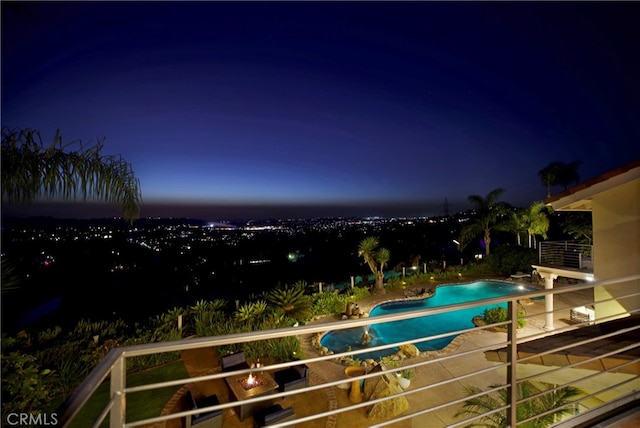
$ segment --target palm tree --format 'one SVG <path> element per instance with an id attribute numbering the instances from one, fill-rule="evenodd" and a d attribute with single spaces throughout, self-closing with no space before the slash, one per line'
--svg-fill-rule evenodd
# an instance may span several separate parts
<path id="1" fill-rule="evenodd" d="M 580 179 L 579 174 L 577 170 L 581 163 L 580 161 L 574 161 L 567 164 L 563 164 L 563 168 L 560 170 L 560 174 L 557 178 L 559 182 L 556 184 L 562 185 L 564 190 L 568 189 L 569 184 L 573 183 L 578 184 Z"/>
<path id="2" fill-rule="evenodd" d="M 478 195 L 470 195 L 467 200 L 474 206 L 474 210 L 476 215 L 475 222 L 464 228 L 461 233 L 461 242 L 466 242 L 471 235 L 475 235 L 480 233 L 484 233 L 485 254 L 490 256 L 491 230 L 497 223 L 500 217 L 507 214 L 508 210 L 506 204 L 497 201 L 498 199 L 505 190 L 501 188 L 497 188 L 492 191 L 484 198 Z"/>
<path id="3" fill-rule="evenodd" d="M 359 256 L 363 257 L 374 275 L 375 279 L 375 288 L 378 293 L 385 294 L 384 281 L 384 272 L 383 270 L 386 264 L 390 259 L 390 252 L 387 248 L 379 247 L 379 241 L 377 237 L 366 237 L 360 243 L 358 249 Z"/>
<path id="4" fill-rule="evenodd" d="M 120 206 L 125 220 L 131 223 L 138 218 L 140 200 L 139 181 L 135 176 L 131 166 L 119 156 L 101 156 L 104 139 L 86 145 L 79 141 L 63 144 L 58 129 L 51 146 L 44 145 L 39 131 L 29 129 L 11 130 L 3 126 L 1 144 L 1 179 L 2 199 L 12 203 L 31 202 L 38 197 L 52 198 L 59 197 L 65 200 L 75 199 L 79 196 L 85 200 L 90 197 L 102 200 Z M 19 287 L 16 276 L 11 274 L 11 264 L 3 261 L 2 272 L 2 293 Z M 76 150 L 68 150 L 76 146 Z"/>
<path id="5" fill-rule="evenodd" d="M 2 169 L 1 173 L 2 185 L 2 198 L 10 202 L 31 202 L 39 197 L 52 198 L 61 198 L 65 200 L 94 198 L 119 206 L 125 219 L 131 223 L 138 218 L 140 200 L 139 181 L 135 176 L 131 166 L 119 156 L 101 156 L 104 138 L 84 145 L 80 140 L 63 144 L 59 130 L 55 134 L 52 145 L 46 146 L 43 142 L 39 131 L 29 129 L 9 131 L 5 126 L 2 130 Z"/>
<path id="6" fill-rule="evenodd" d="M 551 391 L 551 385 L 535 381 L 525 381 L 517 384 L 517 400 L 522 402 L 516 404 L 516 418 L 518 422 L 549 411 L 550 413 L 518 425 L 518 428 L 540 428 L 547 427 L 558 421 L 559 418 L 573 413 L 571 406 L 567 406 L 577 397 L 585 393 L 581 390 L 572 386 L 562 387 Z M 507 389 L 502 389 L 496 392 L 480 395 L 483 391 L 479 388 L 474 386 L 465 386 L 465 392 L 473 398 L 467 399 L 462 408 L 454 416 L 459 417 L 467 416 L 472 417 L 484 415 L 466 427 L 505 428 L 510 424 L 506 412 L 500 411 L 486 415 L 486 413 L 507 405 Z M 503 386 L 494 384 L 489 387 L 491 390 Z"/>
<path id="7" fill-rule="evenodd" d="M 527 234 L 528 228 L 527 209 L 517 209 L 519 210 L 512 211 L 508 220 L 504 224 L 504 229 L 515 233 L 516 237 L 516 242 L 518 246 L 521 246 L 522 244 L 521 236 Z"/>
<path id="8" fill-rule="evenodd" d="M 526 212 L 528 240 L 529 242 L 529 248 L 537 248 L 535 236 L 539 235 L 546 239 L 550 223 L 547 213 L 550 208 L 546 206 L 543 202 L 539 201 L 533 203 Z"/>
<path id="9" fill-rule="evenodd" d="M 574 161 L 567 164 L 567 163 L 555 161 L 550 163 L 544 168 L 538 171 L 538 174 L 541 179 L 542 183 L 547 189 L 547 197 L 551 197 L 551 186 L 558 185 L 562 185 L 565 190 L 572 181 L 578 183 L 579 179 L 579 175 L 577 169 L 581 163 L 580 161 Z"/>
<path id="10" fill-rule="evenodd" d="M 557 172 L 561 167 L 559 162 L 552 162 L 542 169 L 538 171 L 538 175 L 540 178 L 547 191 L 546 196 L 548 199 L 551 195 L 551 186 L 555 184 L 557 180 L 556 178 Z"/>
<path id="11" fill-rule="evenodd" d="M 539 235 L 546 239 L 546 233 L 551 225 L 547 214 L 550 209 L 542 202 L 534 202 L 529 208 L 521 208 L 511 212 L 507 221 L 496 225 L 496 229 L 515 233 L 516 237 L 517 245 L 522 246 L 521 235 L 528 235 L 528 248 L 536 248 L 535 236 Z"/>

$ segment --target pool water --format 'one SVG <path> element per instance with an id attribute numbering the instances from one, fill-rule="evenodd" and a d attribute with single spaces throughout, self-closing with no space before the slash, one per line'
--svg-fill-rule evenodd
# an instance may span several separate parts
<path id="1" fill-rule="evenodd" d="M 366 346 L 361 343 L 364 327 L 329 332 L 322 337 L 321 344 L 336 353 L 362 349 L 397 342 L 441 334 L 473 327 L 473 317 L 484 314 L 484 310 L 496 306 L 506 307 L 506 303 L 482 306 L 445 313 L 430 315 L 413 319 L 378 324 L 367 327 L 371 340 Z M 383 303 L 373 308 L 369 315 L 371 317 L 421 309 L 430 308 L 491 298 L 537 291 L 535 287 L 499 281 L 478 281 L 474 283 L 439 286 L 433 296 L 425 298 Z M 442 349 L 452 342 L 455 336 L 421 342 L 414 344 L 422 351 Z M 397 352 L 397 347 L 384 350 L 356 355 L 358 359 L 377 359 Z"/>

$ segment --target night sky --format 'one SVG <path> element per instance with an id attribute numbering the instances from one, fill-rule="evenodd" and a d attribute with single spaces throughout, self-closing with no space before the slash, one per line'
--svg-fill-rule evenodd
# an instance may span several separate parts
<path id="1" fill-rule="evenodd" d="M 237 217 L 365 215 L 442 215 L 446 198 L 451 212 L 466 210 L 469 194 L 485 195 L 498 186 L 507 189 L 501 200 L 524 207 L 546 195 L 537 172 L 552 161 L 581 161 L 580 176 L 583 181 L 640 157 L 640 2 L 247 2 L 64 2 L 14 3 L 2 1 L 2 126 L 39 129 L 48 143 L 59 128 L 65 141 L 106 137 L 103 154 L 120 154 L 131 164 L 142 185 L 142 216 L 188 216 L 217 221 Z M 103 216 L 118 212 L 79 202 L 71 208 L 34 204 L 25 209 L 3 204 L 3 214 L 71 216 Z"/>

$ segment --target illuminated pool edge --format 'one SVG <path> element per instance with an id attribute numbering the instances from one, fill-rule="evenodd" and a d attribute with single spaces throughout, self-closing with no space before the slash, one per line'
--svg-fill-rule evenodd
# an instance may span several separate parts
<path id="1" fill-rule="evenodd" d="M 433 317 L 454 315 L 468 321 L 468 325 L 424 334 L 422 332 L 415 337 L 404 337 L 391 341 L 387 340 L 383 333 L 377 336 L 383 338 L 382 342 L 368 342 L 362 346 L 357 340 L 353 340 L 348 344 L 339 344 L 327 343 L 326 339 L 335 334 L 350 334 L 357 338 L 359 334 L 363 332 L 363 326 L 345 330 L 331 330 L 323 333 L 318 340 L 319 348 L 326 348 L 332 353 L 340 353 L 352 350 L 361 350 L 367 347 L 379 346 L 390 343 L 418 339 L 443 334 L 474 327 L 473 317 L 479 313 L 483 313 L 485 309 L 497 306 L 506 306 L 506 303 L 485 305 L 469 309 L 463 309 L 440 314 L 427 315 L 410 320 L 394 321 L 394 323 L 420 321 L 424 322 L 424 318 Z M 427 296 L 394 298 L 389 300 L 379 302 L 368 308 L 369 316 L 374 318 L 383 314 L 370 315 L 377 309 L 384 306 L 396 306 L 416 302 L 406 311 L 420 309 L 416 307 L 431 299 L 438 297 L 438 290 L 443 288 L 467 286 L 477 286 L 487 284 L 497 287 L 508 286 L 508 289 L 494 296 L 488 296 L 484 295 L 479 298 L 474 298 L 430 306 L 436 308 L 454 304 L 471 302 L 493 297 L 505 297 L 537 291 L 540 289 L 533 285 L 515 283 L 507 280 L 483 279 L 468 282 L 433 285 L 434 292 Z M 443 338 L 423 341 L 416 345 L 422 354 L 430 352 L 441 352 L 450 346 L 463 334 L 458 334 Z M 398 346 L 382 351 L 374 351 L 370 353 L 357 354 L 356 358 L 364 360 L 369 359 L 377 360 L 385 356 L 389 356 L 398 352 Z M 469 316 L 468 311 L 479 312 L 474 315 Z M 390 323 L 381 323 L 376 326 L 383 326 Z M 374 330 L 372 325 L 367 332 Z M 437 319 L 430 318 L 431 322 Z"/>

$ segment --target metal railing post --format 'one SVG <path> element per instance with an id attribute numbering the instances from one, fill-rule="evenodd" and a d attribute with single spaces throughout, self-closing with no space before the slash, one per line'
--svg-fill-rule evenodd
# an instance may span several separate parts
<path id="1" fill-rule="evenodd" d="M 542 256 L 542 249 L 543 245 L 542 241 L 539 246 L 538 244 L 538 260 L 539 264 L 541 264 L 543 263 Z"/>
<path id="2" fill-rule="evenodd" d="M 583 265 L 583 263 L 582 252 L 579 252 L 578 255 L 578 265 L 579 269 L 582 269 Z"/>
<path id="3" fill-rule="evenodd" d="M 109 424 L 110 428 L 119 428 L 125 425 L 126 419 L 126 399 L 124 391 L 125 387 L 126 366 L 125 361 L 125 357 L 121 356 L 114 364 L 111 371 L 110 390 L 110 397 L 113 399 L 116 395 L 120 396 L 112 402 L 114 403 L 111 409 L 109 418 L 110 420 Z"/>
<path id="4" fill-rule="evenodd" d="M 507 416 L 508 426 L 512 428 L 516 428 L 517 416 L 517 357 L 517 300 L 508 300 L 508 318 L 510 322 L 508 325 L 507 365 L 507 405 L 509 406 L 507 410 Z"/>

